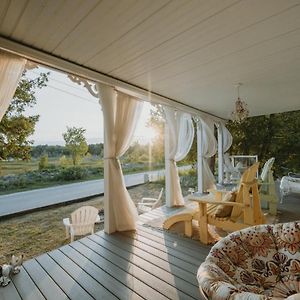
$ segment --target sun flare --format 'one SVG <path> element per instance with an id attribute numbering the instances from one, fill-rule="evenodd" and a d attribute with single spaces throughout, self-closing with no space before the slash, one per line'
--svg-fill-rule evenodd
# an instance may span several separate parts
<path id="1" fill-rule="evenodd" d="M 143 134 L 143 135 L 145 138 L 146 139 L 151 142 L 152 141 L 154 140 L 157 135 L 157 133 L 155 129 L 151 127 L 145 127 Z"/>

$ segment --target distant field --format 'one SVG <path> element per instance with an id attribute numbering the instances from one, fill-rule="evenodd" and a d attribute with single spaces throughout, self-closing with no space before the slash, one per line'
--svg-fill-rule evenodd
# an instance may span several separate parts
<path id="1" fill-rule="evenodd" d="M 29 171 L 38 170 L 39 160 L 32 160 L 30 161 L 0 161 L 0 176 L 25 173 Z M 103 165 L 103 159 L 85 158 L 80 164 L 80 166 L 87 167 L 102 167 Z M 52 165 L 59 165 L 59 160 L 57 159 L 53 159 L 49 158 L 49 164 Z"/>
<path id="2" fill-rule="evenodd" d="M 38 161 L 27 161 L 29 162 L 21 161 L 1 161 L 0 164 L 0 175 L 3 176 L 13 174 L 18 174 L 23 173 L 34 170 L 38 169 Z"/>

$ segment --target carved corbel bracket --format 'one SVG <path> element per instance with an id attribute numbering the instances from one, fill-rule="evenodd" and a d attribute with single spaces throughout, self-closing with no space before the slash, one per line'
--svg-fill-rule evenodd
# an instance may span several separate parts
<path id="1" fill-rule="evenodd" d="M 70 80 L 77 84 L 81 86 L 83 86 L 88 90 L 91 95 L 97 98 L 99 98 L 99 94 L 97 90 L 96 85 L 95 83 L 74 75 L 70 74 L 69 73 L 68 77 Z"/>

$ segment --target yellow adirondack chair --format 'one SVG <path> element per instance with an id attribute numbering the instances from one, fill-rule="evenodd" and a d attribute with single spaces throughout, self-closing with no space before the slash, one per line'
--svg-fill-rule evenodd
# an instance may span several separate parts
<path id="1" fill-rule="evenodd" d="M 227 231 L 236 231 L 253 225 L 262 224 L 266 221 L 261 210 L 257 179 L 255 178 L 259 163 L 255 163 L 243 173 L 238 188 L 235 202 L 229 202 L 222 201 L 223 195 L 229 191 L 221 190 L 211 190 L 209 195 L 200 197 L 196 195 L 189 196 L 189 199 L 198 203 L 199 209 L 183 212 L 172 216 L 164 222 L 164 229 L 169 229 L 174 224 L 181 221 L 185 222 L 185 231 L 190 237 L 192 230 L 192 220 L 197 218 L 199 229 L 200 241 L 206 244 L 209 244 L 209 239 L 208 224 L 213 225 Z M 232 206 L 233 208 L 229 217 L 224 217 L 222 218 L 216 217 L 216 211 L 219 205 L 228 206 Z"/>

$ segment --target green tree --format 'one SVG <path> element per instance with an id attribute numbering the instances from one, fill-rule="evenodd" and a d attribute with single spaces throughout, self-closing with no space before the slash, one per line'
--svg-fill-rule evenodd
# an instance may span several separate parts
<path id="1" fill-rule="evenodd" d="M 38 89 L 45 87 L 48 80 L 49 73 L 40 73 L 35 79 L 27 79 L 25 70 L 22 76 L 15 93 L 6 113 L 3 117 L 0 123 L 0 158 L 5 159 L 11 157 L 26 160 L 30 159 L 30 152 L 33 141 L 28 139 L 34 132 L 35 126 L 39 119 L 39 115 L 27 116 L 24 113 L 27 108 L 36 105 L 36 98 L 35 94 Z"/>
<path id="2" fill-rule="evenodd" d="M 88 150 L 88 146 L 84 134 L 86 130 L 82 128 L 71 127 L 67 127 L 67 132 L 63 134 L 63 137 L 65 141 L 66 148 L 69 150 L 72 157 L 72 161 L 74 166 L 78 164 L 82 158 L 87 152 Z"/>
<path id="3" fill-rule="evenodd" d="M 103 158 L 104 152 L 104 147 L 103 143 L 99 143 L 97 144 L 89 144 L 89 147 L 88 152 L 92 155 L 100 156 L 100 158 Z"/>
<path id="4" fill-rule="evenodd" d="M 288 112 L 248 118 L 240 123 L 228 122 L 227 126 L 233 136 L 233 144 L 230 150 L 231 154 L 257 155 L 262 166 L 265 161 L 271 157 L 275 157 L 274 169 L 277 176 L 281 176 L 289 171 L 300 172 L 300 111 L 294 111 L 292 112 Z"/>
<path id="5" fill-rule="evenodd" d="M 31 149 L 31 157 L 38 158 L 44 154 L 46 154 L 49 156 L 47 157 L 56 158 L 60 157 L 63 155 L 70 155 L 69 151 L 67 150 L 65 146 L 55 145 L 38 145 L 36 146 L 32 146 Z"/>

